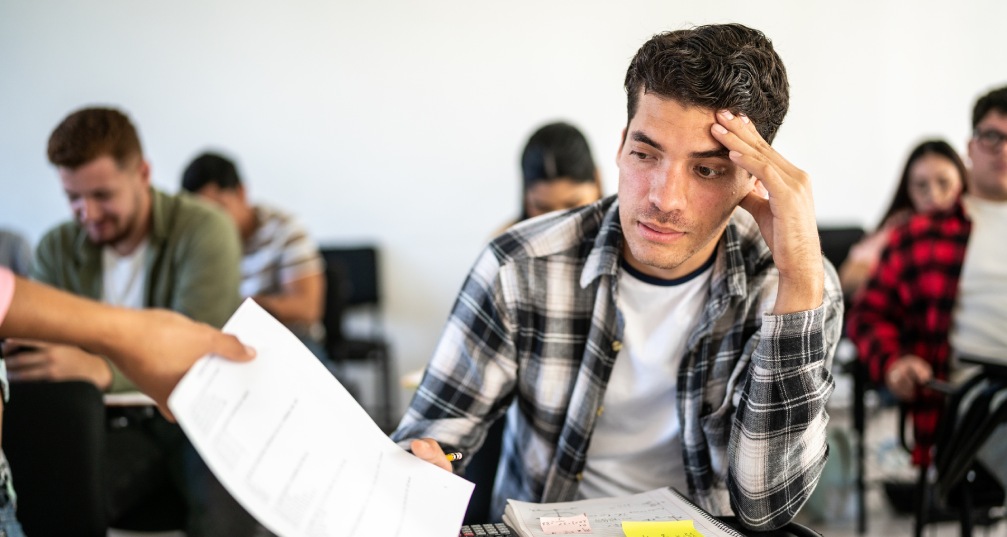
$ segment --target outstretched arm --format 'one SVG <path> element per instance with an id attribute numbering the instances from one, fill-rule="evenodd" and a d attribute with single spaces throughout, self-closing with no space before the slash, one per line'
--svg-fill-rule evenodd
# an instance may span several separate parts
<path id="1" fill-rule="evenodd" d="M 107 356 L 143 391 L 154 399 L 163 413 L 170 417 L 167 408 L 167 397 L 181 378 L 197 359 L 208 354 L 216 354 L 232 360 L 247 361 L 254 357 L 254 351 L 240 343 L 236 337 L 225 334 L 205 324 L 195 322 L 179 314 L 165 310 L 134 310 L 108 306 L 54 289 L 32 281 L 14 277 L 13 297 L 7 314 L 0 325 L 0 337 L 24 337 L 80 346 L 86 350 Z"/>

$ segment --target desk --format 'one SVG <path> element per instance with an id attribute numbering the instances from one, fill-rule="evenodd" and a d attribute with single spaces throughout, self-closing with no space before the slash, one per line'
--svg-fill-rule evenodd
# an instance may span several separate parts
<path id="1" fill-rule="evenodd" d="M 103 401 L 106 407 L 153 407 L 157 405 L 154 400 L 142 392 L 134 391 L 134 392 L 107 393 L 103 395 Z"/>
<path id="2" fill-rule="evenodd" d="M 820 533 L 795 522 L 791 522 L 782 528 L 775 530 L 760 532 L 744 529 L 735 517 L 729 516 L 716 518 L 744 535 L 752 537 L 822 537 Z M 516 535 L 512 530 L 501 523 L 494 524 L 476 524 L 463 526 L 459 533 L 459 537 L 466 537 L 481 536 L 491 537 L 495 535 L 506 536 Z"/>

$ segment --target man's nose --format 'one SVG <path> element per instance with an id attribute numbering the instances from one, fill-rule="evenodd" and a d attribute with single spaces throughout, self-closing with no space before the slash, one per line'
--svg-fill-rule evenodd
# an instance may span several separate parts
<path id="1" fill-rule="evenodd" d="M 75 207 L 78 217 L 81 222 L 92 222 L 98 220 L 102 214 L 98 203 L 93 200 L 90 200 L 86 198 L 81 198 L 75 202 L 76 207 Z"/>
<path id="2" fill-rule="evenodd" d="M 672 166 L 655 177 L 652 182 L 649 197 L 653 206 L 666 213 L 682 208 L 686 198 L 686 180 L 684 171 L 676 167 Z"/>

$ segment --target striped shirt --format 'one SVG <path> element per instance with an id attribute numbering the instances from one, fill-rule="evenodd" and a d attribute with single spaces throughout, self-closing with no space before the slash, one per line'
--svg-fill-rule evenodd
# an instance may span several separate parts
<path id="1" fill-rule="evenodd" d="M 298 220 L 291 215 L 269 206 L 256 205 L 254 209 L 258 226 L 254 232 L 242 245 L 241 276 L 240 292 L 242 296 L 270 295 L 282 293 L 284 285 L 325 271 L 324 261 L 315 242 Z M 293 323 L 286 326 L 300 338 L 317 341 L 324 332 L 320 324 Z"/>
<path id="2" fill-rule="evenodd" d="M 324 266 L 316 243 L 308 234 L 303 226 L 292 216 L 271 207 L 259 205 L 254 207 L 258 225 L 254 233 L 243 243 L 243 257 L 241 263 L 242 279 L 240 289 L 242 296 L 248 297 L 263 294 L 276 294 L 282 292 L 283 285 L 324 271 Z"/>
<path id="3" fill-rule="evenodd" d="M 408 438 L 431 437 L 452 450 L 471 453 L 480 448 L 490 423 L 507 413 L 508 420 L 491 514 L 499 517 L 508 498 L 540 502 L 575 500 L 590 439 L 624 331 L 616 300 L 623 237 L 614 196 L 586 207 L 533 219 L 513 227 L 490 244 L 469 273 L 418 390 L 393 439 L 408 447 Z M 734 513 L 746 526 L 765 530 L 789 522 L 814 489 L 827 456 L 825 404 L 834 387 L 829 367 L 841 331 L 842 297 L 835 272 L 828 263 L 824 304 L 813 310 L 783 315 L 770 315 L 777 291 L 778 271 L 752 217 L 738 210 L 720 240 L 704 310 L 688 340 L 677 378 L 677 410 L 682 429 L 683 461 L 692 498 L 713 514 Z"/>

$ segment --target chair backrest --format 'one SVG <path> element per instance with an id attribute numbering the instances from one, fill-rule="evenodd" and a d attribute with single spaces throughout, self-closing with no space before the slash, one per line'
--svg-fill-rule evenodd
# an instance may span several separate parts
<path id="1" fill-rule="evenodd" d="M 106 431 L 106 414 L 101 392 L 90 382 L 70 381 L 66 382 L 11 383 L 10 400 L 3 415 L 3 448 L 10 462 L 18 499 L 18 517 L 27 535 L 105 536 L 107 532 L 105 501 L 104 466 Z"/>
<path id="2" fill-rule="evenodd" d="M 818 230 L 823 254 L 834 266 L 838 270 L 848 255 L 850 248 L 864 237 L 866 233 L 864 229 L 860 227 L 850 226 L 819 226 Z"/>
<path id="3" fill-rule="evenodd" d="M 343 291 L 345 295 L 343 299 L 345 306 L 370 305 L 376 306 L 380 304 L 378 261 L 377 247 L 371 246 L 344 247 L 327 246 L 319 249 L 328 266 L 339 268 L 346 282 Z"/>

